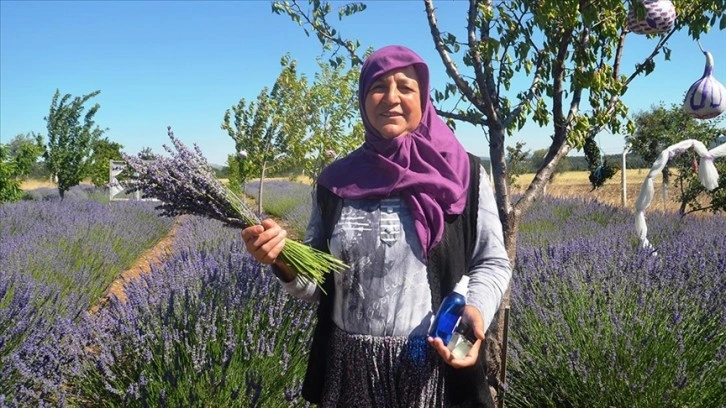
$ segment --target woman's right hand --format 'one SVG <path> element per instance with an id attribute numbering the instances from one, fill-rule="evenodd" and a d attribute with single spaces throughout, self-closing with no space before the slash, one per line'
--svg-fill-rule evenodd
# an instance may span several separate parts
<path id="1" fill-rule="evenodd" d="M 283 229 L 273 220 L 269 218 L 264 220 L 258 225 L 251 226 L 242 230 L 241 235 L 248 252 L 259 262 L 265 264 L 273 264 L 281 252 L 285 244 L 285 239 L 287 235 L 287 231 Z"/>

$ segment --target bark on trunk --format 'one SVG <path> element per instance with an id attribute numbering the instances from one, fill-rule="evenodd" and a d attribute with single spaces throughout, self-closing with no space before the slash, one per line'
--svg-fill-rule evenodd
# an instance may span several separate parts
<path id="1" fill-rule="evenodd" d="M 486 333 L 485 348 L 485 356 L 487 364 L 489 388 L 496 405 L 502 408 L 504 400 L 504 394 L 506 386 L 507 339 L 505 335 L 508 331 L 508 321 L 510 302 L 511 280 L 510 285 L 504 293 L 500 307 Z M 510 262 L 513 269 L 516 256 L 517 220 L 516 212 L 512 211 L 502 220 L 505 244 Z"/>

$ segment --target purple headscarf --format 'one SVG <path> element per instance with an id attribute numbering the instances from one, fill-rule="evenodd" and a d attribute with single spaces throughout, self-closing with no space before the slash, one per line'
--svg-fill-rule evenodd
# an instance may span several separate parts
<path id="1" fill-rule="evenodd" d="M 393 45 L 381 48 L 368 57 L 362 67 L 359 83 L 359 107 L 365 128 L 365 142 L 361 147 L 344 158 L 333 163 L 321 172 L 318 183 L 344 199 L 384 198 L 399 195 L 405 200 L 413 216 L 415 227 L 425 256 L 442 239 L 445 214 L 461 214 L 465 207 L 469 182 L 469 160 L 466 152 L 453 133 L 437 114 L 429 96 L 429 76 L 428 67 L 418 55 L 406 47 Z M 365 100 L 368 89 L 374 81 L 386 73 L 413 65 L 417 73 L 422 101 L 422 118 L 418 127 L 411 132 L 391 139 L 384 139 L 369 122 L 365 113 Z"/>

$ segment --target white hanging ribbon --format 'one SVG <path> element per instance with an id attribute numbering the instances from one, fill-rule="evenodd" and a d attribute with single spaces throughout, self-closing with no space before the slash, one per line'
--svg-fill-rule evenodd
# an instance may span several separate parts
<path id="1" fill-rule="evenodd" d="M 636 209 L 635 230 L 642 247 L 652 249 L 652 246 L 647 238 L 647 226 L 645 216 L 645 211 L 651 204 L 655 192 L 653 178 L 661 173 L 666 164 L 672 159 L 692 148 L 700 156 L 699 175 L 699 180 L 704 187 L 710 191 L 718 187 L 718 180 L 719 176 L 716 168 L 713 162 L 715 158 L 726 156 L 726 143 L 714 148 L 709 151 L 702 142 L 692 139 L 688 139 L 672 145 L 661 152 L 658 158 L 654 163 L 645 179 L 635 204 Z"/>

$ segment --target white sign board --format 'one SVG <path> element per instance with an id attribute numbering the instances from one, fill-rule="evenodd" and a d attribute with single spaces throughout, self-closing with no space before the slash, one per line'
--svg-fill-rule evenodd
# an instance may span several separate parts
<path id="1" fill-rule="evenodd" d="M 112 201 L 133 200 L 141 200 L 141 192 L 138 190 L 133 191 L 136 184 L 137 173 L 132 176 L 119 181 L 117 177 L 129 166 L 125 161 L 110 160 L 109 187 L 109 199 Z M 155 199 L 144 199 L 151 201 L 158 201 Z"/>

